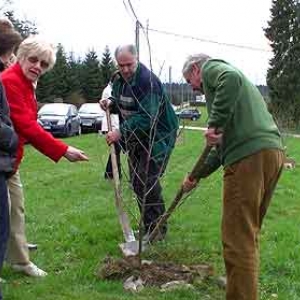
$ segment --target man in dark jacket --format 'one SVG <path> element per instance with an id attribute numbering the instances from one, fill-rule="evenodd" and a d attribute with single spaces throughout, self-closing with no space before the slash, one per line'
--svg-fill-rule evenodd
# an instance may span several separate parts
<path id="1" fill-rule="evenodd" d="M 17 135 L 15 134 L 9 115 L 9 110 L 4 89 L 0 80 L 0 271 L 1 271 L 5 255 L 7 242 L 9 235 L 9 211 L 7 185 L 6 180 L 13 171 L 16 158 L 16 153 L 18 141 Z M 4 66 L 9 60 L 13 52 L 15 46 L 21 42 L 21 36 L 13 28 L 11 23 L 7 20 L 0 19 L 0 64 Z M 1 288 L 0 290 L 0 299 L 2 299 Z"/>
<path id="2" fill-rule="evenodd" d="M 159 218 L 165 211 L 165 207 L 162 195 L 162 189 L 159 180 L 159 178 L 163 173 L 175 144 L 178 125 L 178 121 L 170 102 L 158 77 L 143 65 L 137 61 L 137 54 L 135 46 L 131 45 L 125 45 L 117 48 L 115 52 L 115 56 L 119 69 L 120 77 L 114 81 L 112 94 L 113 98 L 110 100 L 104 99 L 99 102 L 103 109 L 110 107 L 111 111 L 119 113 L 120 123 L 120 129 L 108 132 L 107 137 L 108 144 L 117 142 L 121 140 L 125 148 L 129 155 L 130 173 L 131 183 L 136 194 L 138 203 L 143 220 L 145 232 L 148 234 L 153 230 Z M 166 225 L 161 230 L 160 239 L 165 236 L 167 228 Z"/>
<path id="3" fill-rule="evenodd" d="M 18 139 L 15 133 L 10 120 L 9 115 L 9 111 L 7 102 L 4 90 L 1 81 L 0 83 L 0 271 L 1 271 L 6 251 L 6 248 L 9 235 L 9 211 L 8 198 L 7 183 L 6 181 L 10 174 L 12 174 L 14 167 L 14 163 L 16 159 L 16 154 Z M 0 291 L 0 299 L 2 299 L 1 290 Z"/>

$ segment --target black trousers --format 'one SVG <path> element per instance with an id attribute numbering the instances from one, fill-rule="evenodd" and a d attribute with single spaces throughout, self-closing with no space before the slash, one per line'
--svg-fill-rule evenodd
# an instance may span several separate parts
<path id="1" fill-rule="evenodd" d="M 159 179 L 161 175 L 161 169 L 159 165 L 154 160 L 149 158 L 148 152 L 140 146 L 134 148 L 129 151 L 130 167 L 130 175 L 131 181 L 134 191 L 137 196 L 138 205 L 141 212 L 142 208 L 144 202 L 145 207 L 143 220 L 145 231 L 149 233 L 153 230 L 157 222 L 160 217 L 165 211 L 165 206 L 164 201 L 162 195 L 162 188 L 160 184 Z M 164 236 L 167 230 L 167 225 L 164 225 L 160 230 Z M 148 159 L 149 161 L 148 172 L 147 169 Z"/>
<path id="2" fill-rule="evenodd" d="M 1 271 L 5 255 L 8 240 L 9 236 L 9 215 L 8 196 L 7 190 L 6 179 L 4 172 L 0 172 L 0 271 Z M 0 300 L 2 299 L 1 288 L 0 286 Z"/>

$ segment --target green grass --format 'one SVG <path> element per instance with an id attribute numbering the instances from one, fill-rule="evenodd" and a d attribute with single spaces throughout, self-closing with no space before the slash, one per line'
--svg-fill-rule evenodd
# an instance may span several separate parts
<path id="1" fill-rule="evenodd" d="M 170 299 L 174 300 L 185 299 L 224 299 L 224 292 L 211 280 L 197 286 L 195 290 L 162 293 L 156 289 L 145 289 L 136 296 L 123 291 L 122 282 L 101 281 L 94 275 L 99 263 L 108 255 L 115 257 L 121 257 L 117 244 L 122 240 L 122 234 L 117 219 L 114 204 L 114 195 L 112 186 L 102 178 L 107 156 L 107 148 L 103 139 L 95 134 L 91 134 L 64 140 L 72 145 L 84 149 L 90 157 L 90 162 L 71 164 L 63 160 L 55 165 L 28 145 L 21 169 L 21 174 L 26 196 L 27 234 L 29 241 L 39 243 L 38 251 L 32 254 L 32 260 L 49 273 L 45 279 L 35 279 L 22 276 L 5 267 L 2 275 L 8 282 L 3 286 L 4 298 L 12 300 L 82 299 L 86 300 L 103 299 Z M 262 230 L 261 241 L 261 264 L 260 283 L 261 299 L 266 300 L 274 299 L 287 300 L 300 299 L 300 188 L 298 183 L 300 175 L 300 167 L 283 173 Z M 220 170 L 204 181 L 200 186 L 172 216 L 169 223 L 169 234 L 165 243 L 153 247 L 145 254 L 145 258 L 186 264 L 207 262 L 214 267 L 216 276 L 224 274 L 220 233 L 222 174 Z M 202 133 L 198 131 L 184 131 L 172 157 L 163 181 L 165 199 L 167 203 L 171 202 L 185 174 L 189 171 L 203 147 Z M 300 161 L 299 140 L 286 138 L 289 155 Z M 124 194 L 133 215 L 137 215 L 136 206 L 132 199 L 132 193 L 126 189 Z M 276 299 L 271 294 L 278 294 Z"/>

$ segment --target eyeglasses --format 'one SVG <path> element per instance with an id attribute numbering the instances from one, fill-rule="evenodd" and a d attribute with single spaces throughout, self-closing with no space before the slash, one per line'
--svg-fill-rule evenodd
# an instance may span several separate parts
<path id="1" fill-rule="evenodd" d="M 49 68 L 49 64 L 50 65 L 47 61 L 43 60 L 40 60 L 38 57 L 34 56 L 30 56 L 32 57 L 28 57 L 28 61 L 33 64 L 35 64 L 39 62 L 40 62 L 40 65 L 42 69 L 46 69 Z"/>

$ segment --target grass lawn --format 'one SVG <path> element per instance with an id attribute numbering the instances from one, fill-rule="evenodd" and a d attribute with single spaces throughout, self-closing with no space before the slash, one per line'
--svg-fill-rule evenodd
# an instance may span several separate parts
<path id="1" fill-rule="evenodd" d="M 121 282 L 100 281 L 95 275 L 99 263 L 108 255 L 115 257 L 121 257 L 117 244 L 122 241 L 122 233 L 115 213 L 113 186 L 102 178 L 107 158 L 107 148 L 102 137 L 98 137 L 95 133 L 67 139 L 67 143 L 85 150 L 91 159 L 89 163 L 71 164 L 64 160 L 56 165 L 28 146 L 22 166 L 21 172 L 26 198 L 27 234 L 29 241 L 38 243 L 38 251 L 31 253 L 32 260 L 49 273 L 45 279 L 35 279 L 22 276 L 5 267 L 2 276 L 8 281 L 3 286 L 4 298 L 11 300 L 50 300 L 80 299 L 84 300 L 105 299 L 211 299 L 215 300 L 224 299 L 224 291 L 217 287 L 213 279 L 200 284 L 193 290 L 186 290 L 163 293 L 156 289 L 145 289 L 137 295 L 124 292 Z M 261 236 L 261 262 L 260 283 L 261 299 L 267 300 L 276 299 L 287 300 L 300 299 L 300 187 L 298 183 L 300 176 L 300 167 L 293 170 L 285 170 L 277 188 L 271 207 L 265 220 Z M 145 258 L 187 264 L 206 262 L 214 267 L 216 276 L 224 275 L 219 228 L 220 226 L 222 178 L 222 171 L 220 170 L 204 181 L 200 186 L 172 216 L 169 223 L 169 233 L 165 243 L 153 247 L 145 254 Z M 182 135 L 169 164 L 166 175 L 162 181 L 166 203 L 171 202 L 185 174 L 189 171 L 203 147 L 202 132 L 185 130 Z M 299 140 L 287 137 L 286 142 L 289 154 L 300 163 Z M 125 188 L 124 193 L 134 224 L 137 211 L 130 191 Z"/>

